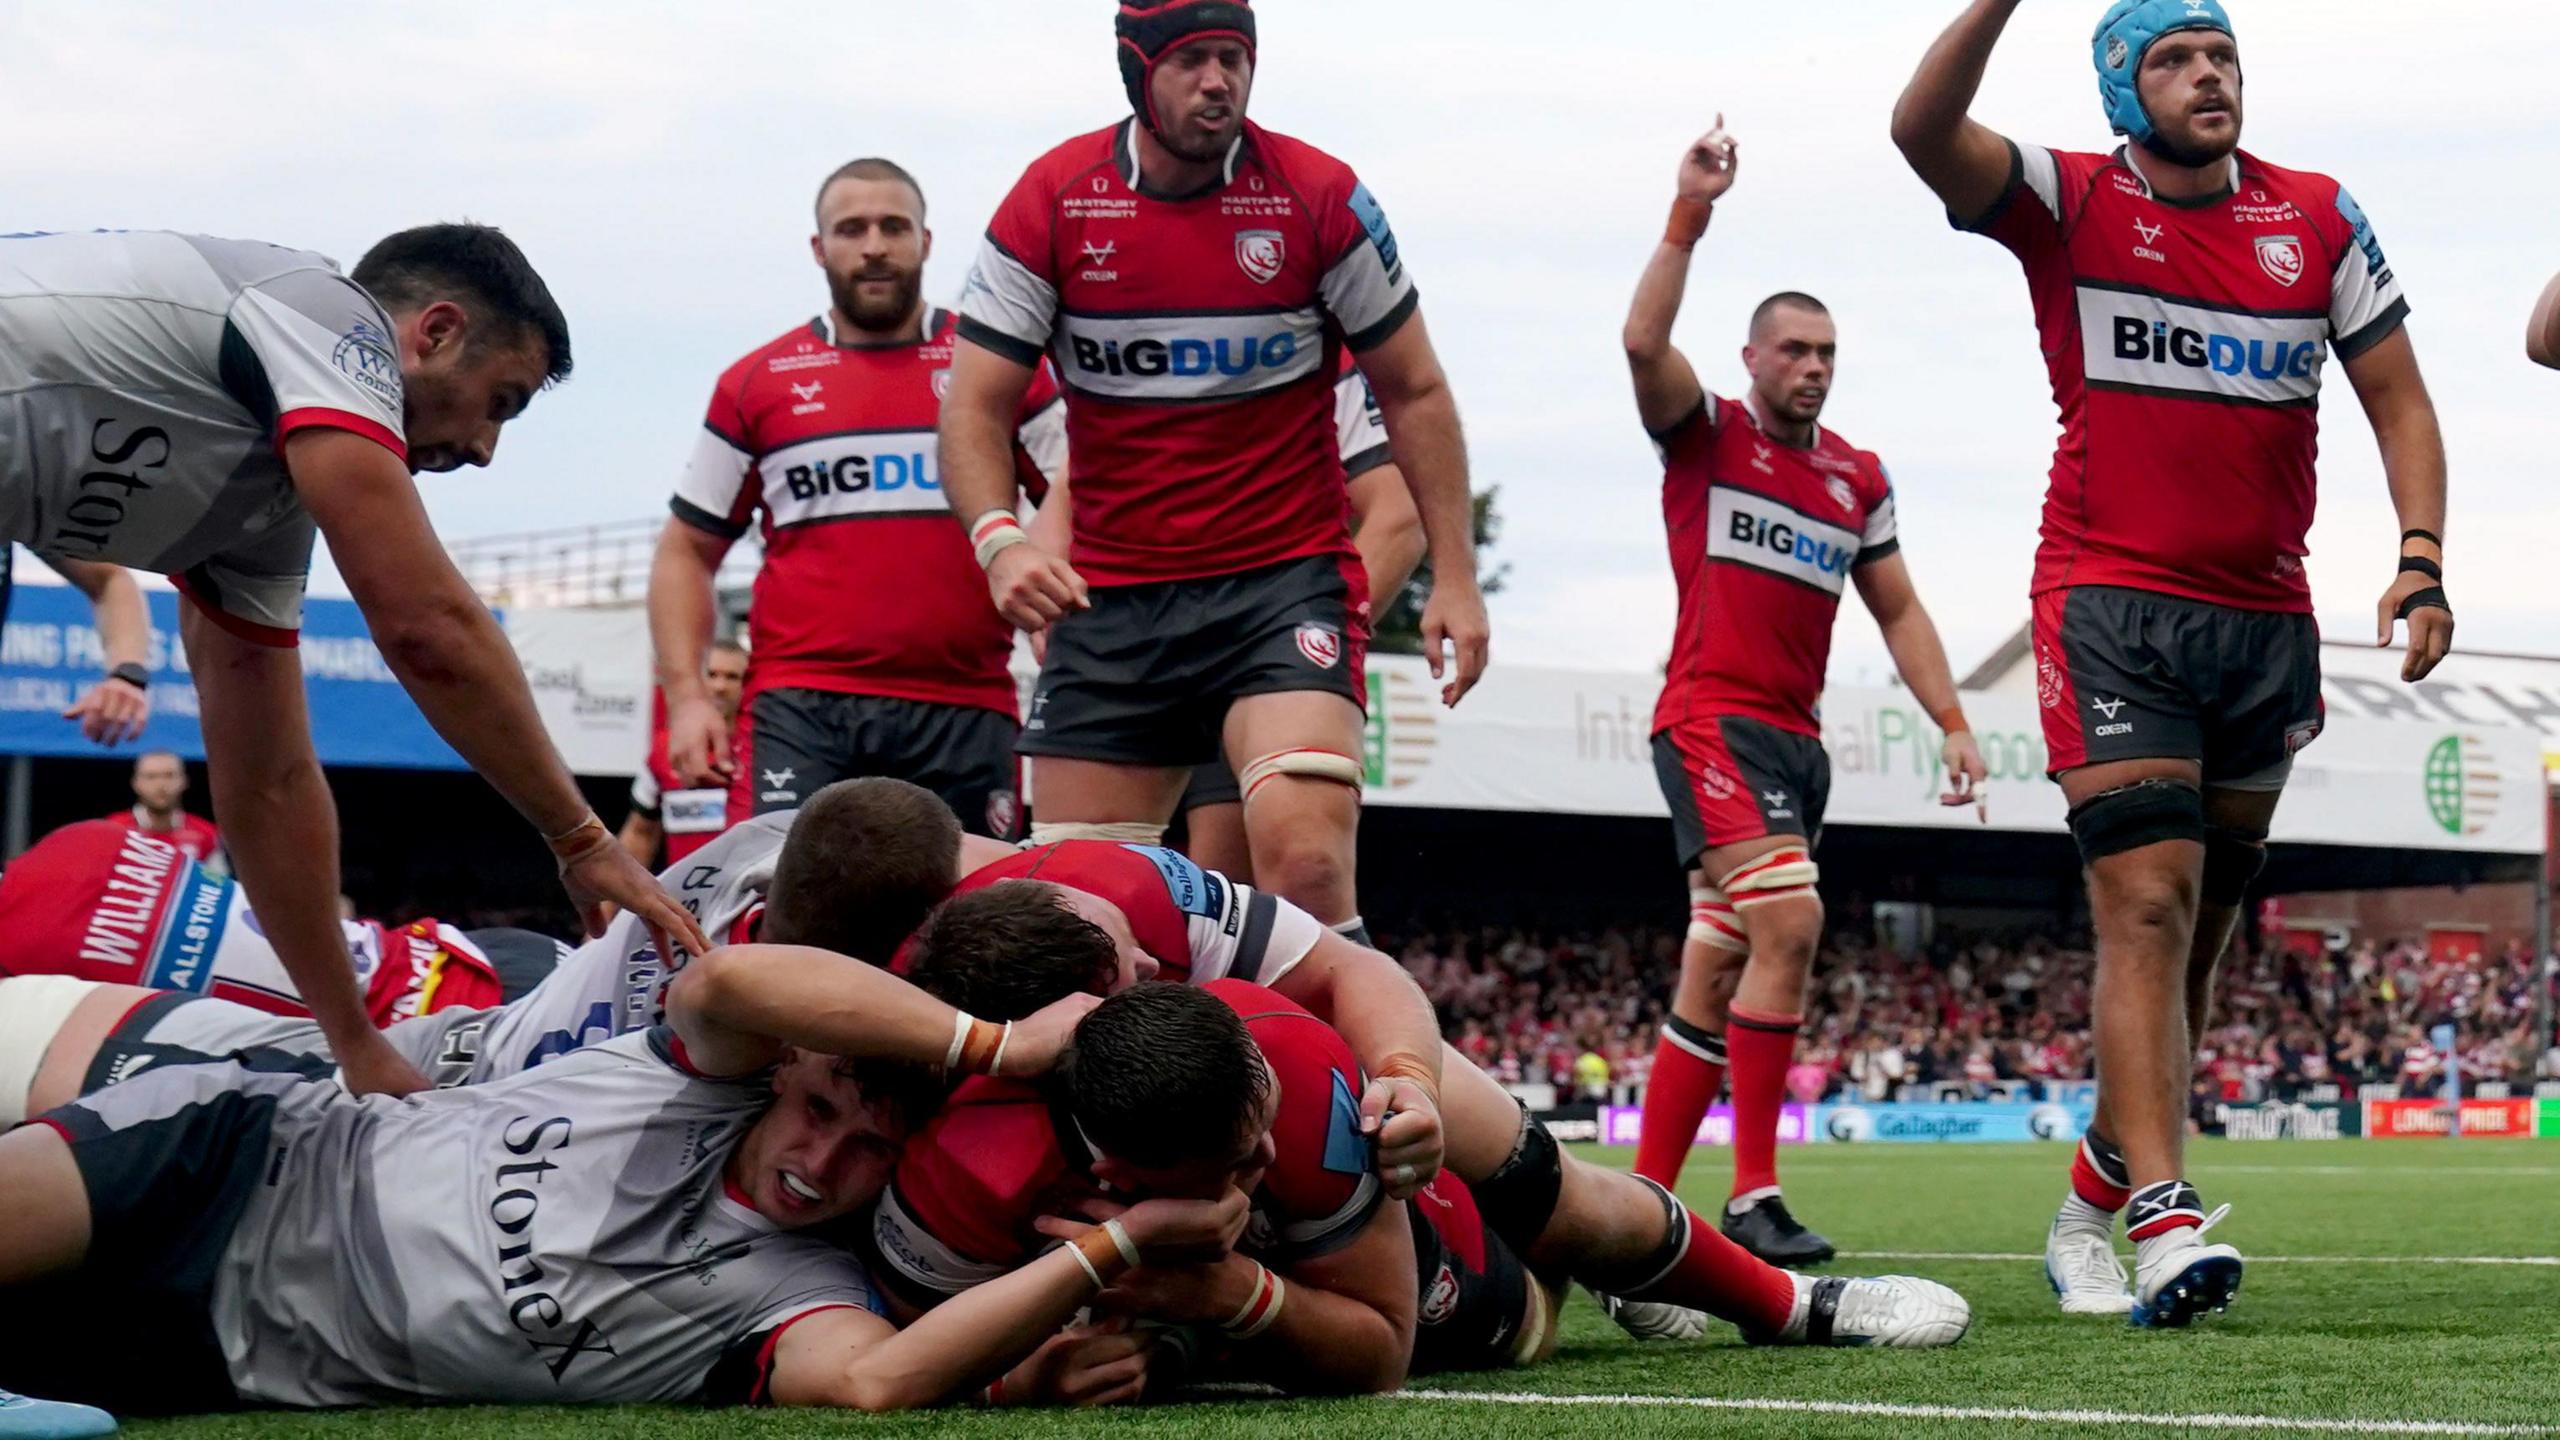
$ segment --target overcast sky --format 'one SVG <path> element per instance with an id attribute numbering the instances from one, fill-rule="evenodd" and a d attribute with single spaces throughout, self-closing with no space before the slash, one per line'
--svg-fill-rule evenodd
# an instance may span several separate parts
<path id="1" fill-rule="evenodd" d="M 109 5 L 18 2 L 0 11 L 0 229 L 180 228 L 312 247 L 350 264 L 381 233 L 435 218 L 502 223 L 543 270 L 572 320 L 578 374 L 513 427 L 490 471 L 421 480 L 447 538 L 660 514 L 716 374 L 739 354 L 817 310 L 825 294 L 805 248 L 814 182 L 852 155 L 889 154 L 922 177 L 939 243 L 927 294 L 954 299 L 991 206 L 1038 152 L 1122 113 L 1104 0 L 935 0 L 897 5 L 542 3 Z M 1347 158 L 1381 199 L 1397 230 L 1467 422 L 1477 485 L 1500 485 L 1511 586 L 1494 603 L 1496 662 L 1651 667 L 1666 651 L 1673 609 L 1650 450 L 1636 426 L 1615 341 L 1628 290 L 1661 224 L 1680 150 L 1721 109 L 1744 147 L 1740 180 L 1700 252 L 1679 337 L 1712 387 L 1738 394 L 1743 320 L 1766 292 L 1802 287 L 1828 300 L 1842 329 L 1842 366 L 1827 422 L 1893 468 L 1910 562 L 1961 672 L 2019 624 L 2054 425 L 2022 280 L 2006 251 L 1950 230 L 1885 135 L 1891 101 L 1956 0 L 1813 0 L 1754 6 L 1696 0 L 1264 0 L 1255 119 Z M 2560 651 L 2549 546 L 2560 380 L 2521 358 L 2526 312 L 2560 258 L 2550 184 L 2560 167 L 2559 19 L 2546 0 L 2477 0 L 2420 8 L 2374 0 L 2233 0 L 2248 79 L 2248 148 L 2276 163 L 2338 174 L 2360 199 L 2413 303 L 2412 332 L 2447 428 L 2454 480 L 2448 582 L 2469 647 Z M 2330 634 L 2368 633 L 2397 539 L 2369 428 L 2333 366 L 2311 578 Z M 2002 132 L 2056 146 L 2106 148 L 2087 46 L 2100 4 L 2027 0 L 1995 61 L 1976 114 Z M 1890 671 L 1871 623 L 1844 618 L 1834 680 L 1882 682 Z"/>

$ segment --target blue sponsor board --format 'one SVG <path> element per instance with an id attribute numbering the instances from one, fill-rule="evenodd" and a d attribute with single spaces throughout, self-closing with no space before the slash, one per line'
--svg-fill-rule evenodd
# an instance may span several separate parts
<path id="1" fill-rule="evenodd" d="M 153 630 L 147 663 L 152 675 L 152 717 L 141 739 L 108 751 L 89 742 L 61 713 L 102 676 L 106 666 L 88 601 L 70 586 L 18 586 L 0 640 L 0 754 L 89 758 L 166 748 L 194 761 L 204 757 L 197 696 L 178 631 L 180 597 L 170 592 L 145 592 Z M 299 650 L 315 747 L 324 764 L 458 770 L 468 767 L 433 731 L 381 657 L 356 605 L 347 599 L 306 598 Z"/>
<path id="2" fill-rule="evenodd" d="M 1981 1142 L 2079 1139 L 2091 1119 L 2093 1105 L 2040 1102 L 1972 1102 L 1945 1104 L 1886 1103 L 1819 1106 L 1814 1115 L 1815 1138 L 1826 1142 L 1861 1143 Z"/>

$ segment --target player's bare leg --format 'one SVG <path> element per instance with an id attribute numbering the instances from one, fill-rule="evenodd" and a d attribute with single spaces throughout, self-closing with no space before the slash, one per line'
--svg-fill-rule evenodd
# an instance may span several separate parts
<path id="1" fill-rule="evenodd" d="M 1777 1131 L 1802 1013 L 1803 998 L 1824 917 L 1803 838 L 1775 835 L 1707 850 L 1701 866 L 1728 898 L 1745 932 L 1750 951 L 1729 1009 L 1725 1036 L 1734 1109 L 1734 1177 L 1722 1217 L 1724 1233 L 1765 1261 L 1790 1266 L 1820 1265 L 1833 1257 L 1831 1243 L 1797 1223 L 1784 1205 L 1777 1176 Z"/>
<path id="2" fill-rule="evenodd" d="M 2203 1310 L 2225 1305 L 2240 1281 L 2241 1259 L 2228 1245 L 2205 1245 L 2200 1236 L 2214 1222 L 2183 1177 L 2184 1100 L 2192 1068 L 2187 991 L 2206 869 L 2207 832 L 2196 764 L 2178 760 L 2136 760 L 2081 767 L 2060 777 L 2087 870 L 2099 952 L 2093 1027 L 2108 1136 L 2121 1149 L 2130 1235 L 2138 1244 L 2132 1320 L 2144 1325 L 2183 1325 Z"/>
<path id="3" fill-rule="evenodd" d="M 1246 884 L 1255 883 L 1242 803 L 1230 801 L 1196 806 L 1184 812 L 1186 832 L 1185 853 L 1198 864 Z"/>
<path id="4" fill-rule="evenodd" d="M 1357 908 L 1355 880 L 1360 788 L 1365 776 L 1362 712 L 1348 699 L 1334 692 L 1309 690 L 1253 695 L 1238 699 L 1230 709 L 1224 730 L 1225 747 L 1244 795 L 1244 820 L 1254 875 L 1262 888 L 1290 900 L 1358 944 L 1369 942 Z"/>
<path id="5" fill-rule="evenodd" d="M 1189 772 L 1187 768 L 1128 764 L 1071 757 L 1041 755 L 1030 757 L 1035 818 L 1030 837 L 1036 843 L 1069 838 L 1098 838 L 1150 844 L 1159 843 L 1174 813 Z"/>
<path id="6" fill-rule="evenodd" d="M 1700 1123 L 1721 1089 L 1725 1075 L 1727 1014 L 1749 950 L 1739 918 L 1721 892 L 1714 889 L 1701 869 L 1688 873 L 1691 900 L 1690 921 L 1680 956 L 1680 972 L 1645 1088 L 1635 1173 L 1675 1191 Z"/>
<path id="7" fill-rule="evenodd" d="M 1969 1328 L 1970 1309 L 1956 1293 L 1932 1282 L 1905 1277 L 1858 1279 L 1800 1277 L 1758 1259 L 1682 1206 L 1662 1186 L 1634 1175 L 1589 1165 L 1572 1158 L 1491 1078 L 1450 1050 L 1445 1056 L 1442 1104 L 1448 1167 L 1468 1182 L 1488 1225 L 1550 1283 L 1570 1277 L 1606 1297 L 1701 1310 L 1733 1322 L 1754 1340 L 1773 1343 L 1858 1344 L 1917 1347 L 1951 1344 Z"/>
<path id="8" fill-rule="evenodd" d="M 86 992 L 49 1040 L 25 1097 L 27 1115 L 31 1117 L 79 1098 L 84 1080 L 98 1052 L 119 1023 L 141 1003 L 159 992 L 142 987 L 107 984 L 86 984 Z M 0 1103 L 15 1097 L 0 1096 Z"/>
<path id="9" fill-rule="evenodd" d="M 73 1269 L 86 1258 L 92 1231 L 88 1194 L 66 1139 L 49 1125 L 31 1123 L 0 1137 L 0 1213 L 12 1217 L 9 1224 L 0 1228 L 0 1287 L 14 1286 Z"/>

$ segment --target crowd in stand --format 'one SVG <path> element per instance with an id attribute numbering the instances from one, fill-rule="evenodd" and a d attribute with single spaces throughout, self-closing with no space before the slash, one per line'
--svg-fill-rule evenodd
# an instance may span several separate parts
<path id="1" fill-rule="evenodd" d="M 2294 1100 L 2334 1085 L 2350 1096 L 2363 1084 L 2399 1083 L 2408 1095 L 2437 1091 L 2448 1059 L 2428 1038 L 2436 1024 L 2452 1022 L 2464 1083 L 2506 1082 L 2522 1093 L 2537 1079 L 2560 1078 L 2560 1046 L 2536 1032 L 2538 966 L 2528 948 L 2514 944 L 2471 958 L 2432 960 L 2421 942 L 2368 940 L 2318 956 L 2243 941 L 2226 962 L 2212 1022 L 2200 1048 L 2201 1085 L 2228 1101 Z M 1907 1083 L 1964 1082 L 1986 1092 L 1998 1081 L 2072 1081 L 2091 1077 L 2092 954 L 2042 937 L 1902 950 L 1836 934 L 1818 958 L 1791 1090 L 1798 1099 L 1890 1099 Z M 1438 1006 L 1451 1043 L 1501 1080 L 1555 1083 L 1561 1093 L 1594 1096 L 1643 1086 L 1677 966 L 1678 934 L 1640 926 L 1574 935 L 1495 929 L 1413 933 L 1387 942 Z"/>

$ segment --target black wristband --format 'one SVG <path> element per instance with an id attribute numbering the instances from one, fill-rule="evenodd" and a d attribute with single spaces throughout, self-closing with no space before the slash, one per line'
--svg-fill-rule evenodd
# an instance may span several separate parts
<path id="1" fill-rule="evenodd" d="M 2400 559 L 2399 571 L 2420 573 L 2431 579 L 2440 581 L 2443 577 L 2441 568 L 2437 563 L 2422 556 L 2412 555 L 2403 555 Z"/>
<path id="2" fill-rule="evenodd" d="M 2431 530 L 2413 528 L 2404 531 L 2402 538 L 2403 542 L 2414 539 L 2421 539 L 2442 548 L 2442 539 Z"/>
<path id="3" fill-rule="evenodd" d="M 150 676 L 148 670 L 139 663 L 127 662 L 111 667 L 105 678 L 124 683 L 147 693 L 150 686 Z"/>
<path id="4" fill-rule="evenodd" d="M 2405 619 L 2418 608 L 2436 608 L 2444 610 L 2449 616 L 2452 612 L 2446 592 L 2439 586 L 2430 586 L 2415 592 L 2404 598 L 2396 611 L 2395 619 Z"/>

